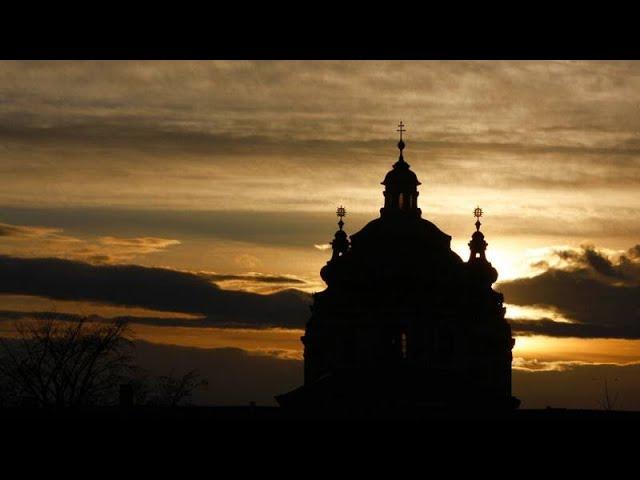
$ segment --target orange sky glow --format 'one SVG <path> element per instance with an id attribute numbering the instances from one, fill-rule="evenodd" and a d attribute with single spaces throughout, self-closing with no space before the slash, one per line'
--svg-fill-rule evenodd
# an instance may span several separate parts
<path id="1" fill-rule="evenodd" d="M 631 300 L 640 280 L 640 62 L 280 62 L 3 62 L 0 72 L 0 104 L 0 257 L 12 259 L 61 259 L 101 268 L 129 265 L 190 275 L 221 290 L 269 297 L 293 290 L 307 295 L 325 288 L 318 273 L 331 254 L 326 248 L 336 228 L 335 207 L 342 203 L 348 208 L 345 229 L 350 235 L 378 216 L 383 198 L 380 182 L 397 156 L 395 124 L 402 119 L 407 127 L 405 157 L 421 181 L 419 204 L 424 216 L 452 237 L 452 249 L 466 261 L 475 205 L 483 207 L 482 228 L 489 244 L 487 256 L 500 273 L 495 289 L 504 292 L 508 318 L 516 322 L 542 322 L 516 334 L 513 368 L 530 371 L 562 369 L 562 365 L 640 363 L 640 305 Z M 0 331 L 11 335 L 10 321 L 31 311 L 132 318 L 135 336 L 152 343 L 201 348 L 238 348 L 253 354 L 300 360 L 304 322 L 260 325 L 260 317 L 227 326 L 223 317 L 141 301 L 137 304 L 44 291 L 30 293 L 10 285 L 0 292 Z M 552 300 L 541 279 L 550 277 L 569 293 Z M 594 291 L 584 298 L 595 303 L 588 309 L 579 290 L 572 289 L 573 275 Z M 602 314 L 612 297 L 622 310 L 609 318 Z M 291 301 L 285 296 L 274 298 L 273 303 Z"/>

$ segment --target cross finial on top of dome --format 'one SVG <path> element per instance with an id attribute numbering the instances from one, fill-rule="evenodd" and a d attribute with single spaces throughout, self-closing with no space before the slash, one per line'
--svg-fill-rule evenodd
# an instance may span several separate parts
<path id="1" fill-rule="evenodd" d="M 402 121 L 401 120 L 396 131 L 400 133 L 400 139 L 398 143 L 398 146 L 401 152 L 401 153 L 405 146 L 403 139 L 403 132 L 405 132 L 404 125 Z"/>
<path id="2" fill-rule="evenodd" d="M 346 216 L 346 208 L 342 205 L 337 208 L 336 214 L 339 218 L 339 222 L 338 223 L 340 230 L 342 230 L 344 223 L 342 219 Z"/>

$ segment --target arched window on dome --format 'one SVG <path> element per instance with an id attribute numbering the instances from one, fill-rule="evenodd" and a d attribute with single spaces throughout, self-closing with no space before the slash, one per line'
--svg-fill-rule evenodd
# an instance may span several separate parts
<path id="1" fill-rule="evenodd" d="M 403 209 L 404 207 L 404 193 L 400 193 L 399 196 L 399 203 L 398 205 L 400 209 Z"/>

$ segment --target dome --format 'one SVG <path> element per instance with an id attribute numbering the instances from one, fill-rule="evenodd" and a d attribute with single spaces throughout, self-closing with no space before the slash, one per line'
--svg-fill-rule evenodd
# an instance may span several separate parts
<path id="1" fill-rule="evenodd" d="M 351 248 L 336 262 L 334 262 L 320 274 L 330 287 L 340 291 L 356 302 L 360 296 L 372 304 L 396 303 L 401 300 L 397 296 L 397 285 L 406 285 L 401 291 L 406 295 L 415 297 L 415 302 L 408 301 L 412 304 L 421 303 L 434 295 L 444 300 L 451 297 L 457 290 L 457 286 L 464 275 L 464 262 L 450 247 L 451 237 L 442 231 L 434 224 L 420 217 L 406 216 L 384 216 L 371 221 L 359 231 L 350 236 Z"/>
<path id="2" fill-rule="evenodd" d="M 475 241 L 479 241 L 484 240 L 484 235 L 482 232 L 478 231 L 477 231 L 472 234 L 472 239 Z"/>
<path id="3" fill-rule="evenodd" d="M 341 239 L 339 240 L 346 239 L 347 239 L 347 233 L 343 230 L 337 230 L 335 234 L 335 239 Z"/>
<path id="4" fill-rule="evenodd" d="M 472 239 L 468 244 L 470 248 L 471 252 L 471 258 L 472 258 L 478 255 L 484 255 L 485 250 L 488 245 L 484 238 L 483 233 L 478 230 L 472 234 Z"/>
<path id="5" fill-rule="evenodd" d="M 416 186 L 421 184 L 414 172 L 410 170 L 409 165 L 402 158 L 393 165 L 393 169 L 388 172 L 381 184 L 388 186 L 398 185 L 407 186 Z"/>
<path id="6" fill-rule="evenodd" d="M 381 217 L 371 221 L 358 232 L 351 235 L 352 245 L 359 247 L 370 248 L 381 246 L 397 247 L 406 246 L 414 243 L 422 248 L 438 250 L 450 248 L 451 237 L 442 231 L 434 224 L 426 219 L 409 217 Z"/>

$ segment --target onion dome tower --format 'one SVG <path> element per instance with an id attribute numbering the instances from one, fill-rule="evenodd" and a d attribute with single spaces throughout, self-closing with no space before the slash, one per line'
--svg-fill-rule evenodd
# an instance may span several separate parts
<path id="1" fill-rule="evenodd" d="M 304 385 L 276 398 L 282 407 L 347 411 L 411 407 L 420 408 L 513 408 L 518 402 L 511 395 L 511 328 L 505 319 L 502 295 L 491 288 L 498 274 L 485 257 L 487 244 L 480 230 L 479 208 L 475 232 L 470 243 L 471 257 L 466 263 L 450 248 L 451 237 L 422 216 L 418 203 L 418 178 L 404 159 L 403 122 L 398 127 L 400 156 L 384 178 L 384 205 L 380 210 L 380 216 L 349 237 L 343 230 L 345 207 L 338 207 L 339 227 L 332 242 L 332 256 L 320 272 L 328 288 L 313 295 L 313 303 L 302 341 L 304 345 Z"/>

